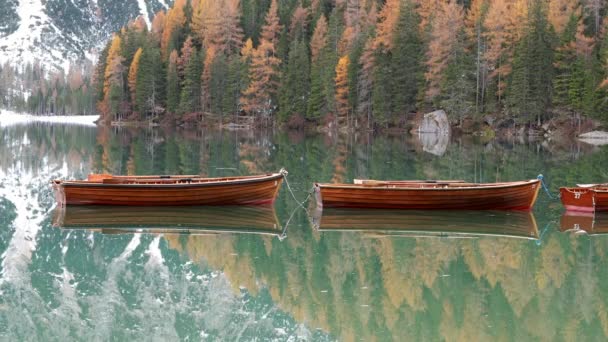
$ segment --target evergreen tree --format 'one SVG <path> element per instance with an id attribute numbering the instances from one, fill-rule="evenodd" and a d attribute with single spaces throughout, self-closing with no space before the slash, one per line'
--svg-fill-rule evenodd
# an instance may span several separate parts
<path id="1" fill-rule="evenodd" d="M 279 119 L 286 122 L 290 116 L 295 115 L 305 117 L 307 109 L 309 85 L 310 65 L 308 57 L 308 50 L 306 44 L 303 40 L 298 41 L 294 40 L 291 45 L 280 93 L 280 108 Z"/>
<path id="2" fill-rule="evenodd" d="M 180 97 L 180 88 L 178 70 L 178 54 L 176 50 L 173 50 L 169 58 L 169 63 L 167 69 L 167 112 L 171 114 L 177 113 L 179 107 Z"/>
<path id="3" fill-rule="evenodd" d="M 180 97 L 179 112 L 182 114 L 188 114 L 201 111 L 201 78 L 204 53 L 200 52 L 195 48 L 186 67 L 184 79 L 181 90 Z"/>
<path id="4" fill-rule="evenodd" d="M 392 87 L 393 109 L 395 113 L 404 114 L 415 109 L 416 105 L 417 94 L 420 87 L 422 77 L 421 58 L 422 42 L 419 36 L 418 29 L 420 21 L 413 4 L 410 0 L 407 0 L 402 3 L 394 37 L 392 59 Z"/>
<path id="5" fill-rule="evenodd" d="M 141 119 L 155 118 L 165 110 L 165 82 L 166 78 L 161 61 L 160 49 L 153 45 L 144 46 L 141 56 L 137 73 L 135 110 Z"/>
<path id="6" fill-rule="evenodd" d="M 528 21 L 524 36 L 517 46 L 513 63 L 513 70 L 508 90 L 508 104 L 513 113 L 519 116 L 521 120 L 530 121 L 535 119 L 539 124 L 550 103 L 553 74 L 553 56 L 554 34 L 548 23 L 545 9 L 543 3 L 535 2 L 529 10 Z"/>

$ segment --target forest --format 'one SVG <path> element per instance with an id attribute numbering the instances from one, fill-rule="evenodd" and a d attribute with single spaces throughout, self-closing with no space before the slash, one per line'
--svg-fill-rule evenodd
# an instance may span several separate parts
<path id="1" fill-rule="evenodd" d="M 176 0 L 171 8 L 157 12 L 148 28 L 143 18 L 138 18 L 114 34 L 103 49 L 95 66 L 81 68 L 84 87 L 71 88 L 70 72 L 37 83 L 18 106 L 34 112 L 49 112 L 60 101 L 62 111 L 98 110 L 104 122 L 131 121 L 188 124 L 207 124 L 217 121 L 261 125 L 281 124 L 291 127 L 335 125 L 339 128 L 384 128 L 402 126 L 415 114 L 443 108 L 455 124 L 467 118 L 479 121 L 486 116 L 509 118 L 518 123 L 538 124 L 554 117 L 578 117 L 582 115 L 604 121 L 608 118 L 608 26 L 605 3 L 600 0 L 297 0 Z M 66 108 L 65 103 L 82 103 Z M 0 93 L 6 106 L 7 96 Z"/>

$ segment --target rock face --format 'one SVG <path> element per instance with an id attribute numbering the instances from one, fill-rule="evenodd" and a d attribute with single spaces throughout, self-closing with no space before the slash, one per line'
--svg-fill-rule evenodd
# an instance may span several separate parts
<path id="1" fill-rule="evenodd" d="M 421 133 L 429 133 L 445 135 L 450 135 L 451 127 L 445 111 L 441 110 L 438 110 L 433 112 L 425 114 L 423 119 L 419 127 L 418 132 Z"/>
<path id="2" fill-rule="evenodd" d="M 96 52 L 101 50 L 113 32 L 118 30 L 129 21 L 142 15 L 148 24 L 155 13 L 170 6 L 173 0 L 60 0 L 0 0 L 0 64 L 7 63 L 18 65 L 28 62 L 38 61 L 48 68 L 65 68 L 68 63 L 81 61 L 85 58 L 93 59 Z"/>

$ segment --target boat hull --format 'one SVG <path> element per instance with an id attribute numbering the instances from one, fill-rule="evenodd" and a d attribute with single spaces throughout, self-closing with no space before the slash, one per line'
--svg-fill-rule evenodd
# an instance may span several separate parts
<path id="1" fill-rule="evenodd" d="M 131 206 L 178 206 L 201 205 L 269 205 L 273 203 L 279 191 L 284 175 L 279 173 L 263 176 L 219 181 L 207 180 L 199 182 L 166 184 L 131 184 L 108 184 L 101 182 L 84 182 L 54 181 L 53 185 L 57 202 L 61 205 L 108 205 Z"/>
<path id="2" fill-rule="evenodd" d="M 316 184 L 315 187 L 318 205 L 325 207 L 402 209 L 433 210 L 530 210 L 536 201 L 539 189 L 539 180 L 530 180 L 530 181 L 506 183 L 494 183 L 497 185 L 477 186 L 433 186 L 420 182 L 419 187 L 411 186 L 369 186 L 339 184 Z"/>
<path id="3" fill-rule="evenodd" d="M 560 190 L 560 198 L 567 211 L 592 212 L 600 211 L 601 212 L 608 211 L 608 188 L 603 188 L 567 187 L 562 187 Z"/>

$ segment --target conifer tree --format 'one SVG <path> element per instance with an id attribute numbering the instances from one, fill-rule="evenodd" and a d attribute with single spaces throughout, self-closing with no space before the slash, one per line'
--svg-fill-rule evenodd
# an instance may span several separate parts
<path id="1" fill-rule="evenodd" d="M 278 6 L 276 0 L 272 0 L 271 5 L 265 18 L 266 23 L 262 29 L 260 40 L 260 44 L 254 52 L 252 56 L 249 76 L 250 80 L 249 86 L 243 93 L 242 101 L 244 110 L 253 114 L 257 114 L 264 119 L 268 119 L 275 109 L 277 101 L 275 97 L 279 82 L 279 66 L 281 62 L 276 53 L 276 46 L 278 42 L 278 34 L 281 29 L 278 16 Z"/>
<path id="2" fill-rule="evenodd" d="M 136 86 L 137 76 L 139 65 L 140 59 L 143 51 L 141 47 L 136 51 L 129 69 L 128 79 L 128 83 L 131 96 L 131 102 L 134 103 L 136 96 Z"/>
<path id="3" fill-rule="evenodd" d="M 280 91 L 280 114 L 279 119 L 282 121 L 288 121 L 289 117 L 295 115 L 305 117 L 307 109 L 309 87 L 310 65 L 308 58 L 308 50 L 305 41 L 303 40 L 295 40 L 292 42 L 287 62 L 287 66 L 283 76 L 284 77 Z"/>
<path id="4" fill-rule="evenodd" d="M 179 112 L 182 114 L 189 114 L 201 111 L 201 78 L 204 53 L 200 52 L 195 48 L 194 49 L 192 55 L 186 67 L 186 70 L 180 94 L 180 99 Z"/>
<path id="5" fill-rule="evenodd" d="M 553 47 L 555 39 L 553 32 L 548 24 L 545 5 L 539 2 L 535 2 L 528 13 L 527 30 L 516 48 L 513 64 L 513 70 L 509 84 L 508 95 L 508 103 L 511 110 L 520 117 L 521 121 L 531 121 L 535 119 L 539 124 L 550 103 L 553 72 Z"/>
<path id="6" fill-rule="evenodd" d="M 167 112 L 171 114 L 177 113 L 179 107 L 180 97 L 180 88 L 178 70 L 178 62 L 179 58 L 176 50 L 173 50 L 170 55 L 169 59 L 169 63 L 167 69 Z"/>
<path id="7" fill-rule="evenodd" d="M 323 89 L 323 81 L 322 74 L 323 68 L 321 58 L 321 54 L 325 49 L 327 45 L 327 21 L 324 15 L 321 15 L 317 21 L 310 44 L 311 50 L 311 61 L 310 84 L 310 93 L 307 108 L 307 118 L 311 120 L 319 119 L 326 107 Z"/>
<path id="8" fill-rule="evenodd" d="M 350 109 L 348 98 L 349 87 L 348 82 L 348 69 L 350 61 L 348 56 L 344 56 L 339 59 L 335 72 L 336 73 L 335 82 L 335 87 L 336 91 L 335 96 L 337 119 L 339 127 L 346 127 L 350 126 L 349 118 L 348 116 Z"/>
<path id="9" fill-rule="evenodd" d="M 165 109 L 165 86 L 166 74 L 162 67 L 161 56 L 159 48 L 153 45 L 144 46 L 141 56 L 137 73 L 135 109 L 141 119 L 157 118 Z"/>
<path id="10" fill-rule="evenodd" d="M 418 90 L 420 89 L 422 74 L 421 62 L 422 56 L 420 52 L 422 49 L 422 42 L 419 36 L 418 28 L 419 24 L 419 19 L 412 2 L 410 0 L 406 0 L 402 5 L 396 26 L 393 40 L 392 67 L 392 79 L 393 81 L 392 92 L 394 112 L 404 114 L 415 109 Z"/>

